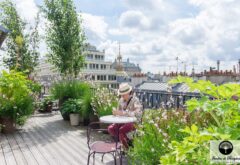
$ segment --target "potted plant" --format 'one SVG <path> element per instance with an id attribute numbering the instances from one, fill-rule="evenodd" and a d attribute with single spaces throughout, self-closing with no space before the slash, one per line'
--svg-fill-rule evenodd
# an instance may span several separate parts
<path id="1" fill-rule="evenodd" d="M 91 88 L 90 84 L 76 80 L 70 80 L 66 81 L 62 81 L 55 84 L 53 86 L 51 89 L 51 94 L 55 100 L 59 100 L 59 106 L 60 110 L 65 101 L 67 101 L 70 99 L 83 99 L 84 96 L 90 93 L 91 93 Z M 62 111 L 60 111 L 62 116 L 64 120 L 69 120 L 69 115 L 67 112 L 62 113 Z M 85 107 L 87 107 L 86 105 Z"/>
<path id="2" fill-rule="evenodd" d="M 28 116 L 32 114 L 34 107 L 33 103 L 34 101 L 34 94 L 40 90 L 39 86 L 31 81 L 32 80 L 27 79 L 27 77 L 24 73 L 13 71 L 8 72 L 4 71 L 3 71 L 0 77 L 0 114 L 1 124 L 3 125 L 2 132 L 7 133 L 13 132 L 15 129 L 17 124 L 18 125 L 23 125 L 25 122 Z"/>
<path id="3" fill-rule="evenodd" d="M 53 102 L 53 98 L 50 96 L 45 98 L 44 99 L 40 106 L 40 110 L 38 111 L 43 112 L 52 112 Z"/>
<path id="4" fill-rule="evenodd" d="M 70 123 L 72 126 L 76 126 L 79 125 L 80 122 L 83 122 L 82 111 L 82 100 L 78 99 L 70 99 L 66 101 L 65 101 L 62 106 L 60 110 L 63 115 L 69 115 L 70 119 Z"/>

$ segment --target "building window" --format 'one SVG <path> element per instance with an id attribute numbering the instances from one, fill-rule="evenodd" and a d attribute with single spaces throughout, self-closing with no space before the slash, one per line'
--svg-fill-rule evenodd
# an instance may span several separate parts
<path id="1" fill-rule="evenodd" d="M 92 75 L 92 80 L 95 80 L 95 75 Z"/>
<path id="2" fill-rule="evenodd" d="M 100 75 L 97 75 L 97 79 L 99 82 L 100 78 Z"/>
<path id="3" fill-rule="evenodd" d="M 85 63 L 85 69 L 89 68 L 88 67 L 87 63 L 86 65 Z"/>
<path id="4" fill-rule="evenodd" d="M 108 78 L 109 81 L 113 81 L 116 80 L 116 76 L 114 75 L 109 75 Z"/>
<path id="5" fill-rule="evenodd" d="M 93 65 L 91 64 L 89 64 L 89 68 L 92 69 L 93 69 Z"/>
<path id="6" fill-rule="evenodd" d="M 99 69 L 99 65 L 97 63 L 96 65 L 96 69 Z"/>
<path id="7" fill-rule="evenodd" d="M 93 64 L 93 69 L 95 69 L 95 64 Z"/>

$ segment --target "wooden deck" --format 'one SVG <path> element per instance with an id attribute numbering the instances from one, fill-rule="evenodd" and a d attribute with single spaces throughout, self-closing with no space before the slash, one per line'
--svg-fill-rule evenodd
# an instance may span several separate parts
<path id="1" fill-rule="evenodd" d="M 25 125 L 25 126 L 17 131 L 13 134 L 0 134 L 0 165 L 66 165 L 83 165 L 87 164 L 87 159 L 88 149 L 86 141 L 86 127 L 73 127 L 69 125 L 69 122 L 63 121 L 61 115 L 57 113 L 51 114 L 36 114 L 31 117 Z M 113 159 L 111 155 L 105 155 L 103 163 L 101 161 L 100 155 L 96 156 L 96 160 L 95 164 L 107 164 L 109 165 L 114 164 Z M 125 159 L 123 164 L 127 164 Z"/>

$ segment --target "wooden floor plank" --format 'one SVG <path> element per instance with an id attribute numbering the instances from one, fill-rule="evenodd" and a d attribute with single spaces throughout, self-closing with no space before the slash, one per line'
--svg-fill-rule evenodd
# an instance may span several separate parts
<path id="1" fill-rule="evenodd" d="M 27 137 L 24 133 L 19 132 L 18 135 L 21 136 L 21 137 L 28 147 L 31 152 L 38 163 L 38 164 L 42 165 L 42 164 L 46 165 L 50 164 L 48 162 L 42 154 L 40 151 L 39 153 L 39 151 L 33 143 L 31 139 Z"/>
<path id="2" fill-rule="evenodd" d="M 15 139 L 18 144 L 18 145 L 22 152 L 26 160 L 29 165 L 37 165 L 38 163 L 34 157 L 34 156 L 31 152 L 26 144 L 18 133 L 15 133 L 14 136 Z"/>
<path id="3" fill-rule="evenodd" d="M 86 130 L 79 130 L 79 127 L 74 127 L 67 125 L 68 126 L 64 125 L 66 126 L 63 125 L 60 127 L 57 125 L 48 126 L 49 129 L 48 130 L 54 131 L 58 131 L 62 130 L 62 128 L 67 127 L 67 130 L 69 130 L 66 135 L 62 136 L 64 137 L 60 137 L 63 141 L 63 143 L 65 143 L 69 145 L 69 146 L 73 146 L 71 148 L 71 150 L 75 150 L 75 153 L 77 153 L 76 158 L 78 155 L 78 159 L 80 155 L 82 157 L 80 158 L 84 158 L 85 163 L 86 163 L 88 152 L 89 150 L 87 146 Z M 104 162 L 114 161 L 112 155 L 108 154 L 106 154 L 104 158 Z M 96 154 L 96 160 L 95 160 L 97 164 L 102 164 L 101 160 L 101 156 L 100 154 Z M 62 120 L 58 115 L 57 119 L 55 117 L 55 120 L 58 120 L 62 121 Z M 50 119 L 45 119 L 49 122 Z M 63 124 L 64 124 L 64 122 L 60 122 Z M 81 135 L 85 135 L 86 136 L 81 136 Z M 51 122 L 53 120 L 52 118 Z M 75 131 L 70 131 L 73 130 Z M 84 159 L 80 159 L 82 160 Z M 75 145 L 72 145 L 73 144 Z"/>
<path id="4" fill-rule="evenodd" d="M 37 137 L 39 138 L 35 138 L 32 134 L 32 132 L 28 131 L 26 132 L 21 133 L 24 134 L 22 133 L 27 134 L 24 136 L 26 136 L 33 142 L 33 146 L 34 144 L 37 148 L 48 162 L 51 165 L 55 165 L 59 164 L 56 159 L 43 144 L 42 146 L 41 144 L 44 139 Z"/>
<path id="5" fill-rule="evenodd" d="M 26 164 L 33 165 L 37 164 L 42 165 L 48 164 L 53 165 L 75 165 L 87 164 L 87 159 L 88 151 L 86 133 L 86 127 L 74 127 L 70 126 L 69 122 L 63 120 L 59 113 L 52 114 L 36 114 L 31 117 L 24 126 L 21 131 L 17 132 L 10 136 L 10 135 L 5 136 L 4 139 L 0 137 L 1 146 L 0 147 L 0 165 L 12 165 L 11 161 L 21 165 Z M 95 164 L 98 165 L 104 165 L 102 164 L 112 165 L 114 164 L 112 155 L 106 155 L 104 158 L 104 163 L 101 162 L 101 155 L 96 155 L 96 159 Z M 10 158 L 13 157 L 14 159 Z"/>
<path id="6" fill-rule="evenodd" d="M 6 165 L 6 163 L 3 152 L 2 145 L 0 145 L 0 164 L 2 165 Z M 2 140 L 1 141 L 0 140 L 1 143 L 0 144 L 2 144 Z M 1 137 L 1 139 L 3 138 Z M 0 135 L 1 136 L 3 136 L 1 135 Z"/>
<path id="7" fill-rule="evenodd" d="M 26 165 L 27 163 L 26 158 L 25 160 L 24 156 L 19 147 L 18 144 L 14 138 L 12 134 L 8 134 L 7 136 L 6 134 L 6 137 L 8 141 L 12 151 L 14 155 L 16 161 L 18 165 Z"/>
<path id="8" fill-rule="evenodd" d="M 9 144 L 7 139 L 5 135 L 2 135 L 2 144 L 1 144 L 4 155 L 5 160 L 7 165 L 17 165 L 16 162 L 14 155 Z"/>

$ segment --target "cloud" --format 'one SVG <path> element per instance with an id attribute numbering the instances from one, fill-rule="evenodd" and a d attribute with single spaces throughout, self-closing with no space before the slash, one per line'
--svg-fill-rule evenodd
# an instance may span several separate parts
<path id="1" fill-rule="evenodd" d="M 98 16 L 87 13 L 81 13 L 83 20 L 83 25 L 85 29 L 87 36 L 87 37 L 90 41 L 97 40 L 104 40 L 107 38 L 108 24 L 105 22 L 105 18 L 102 16 Z"/>
<path id="2" fill-rule="evenodd" d="M 240 50 L 239 46 L 240 40 L 240 23 L 238 19 L 240 16 L 240 1 L 234 0 L 224 0 L 220 1 L 216 0 L 211 0 L 207 1 L 203 0 L 186 0 L 182 5 L 177 5 L 176 1 L 146 0 L 141 1 L 135 0 L 125 0 L 128 10 L 122 13 L 119 18 L 119 27 L 112 30 L 113 35 L 126 35 L 130 36 L 130 41 L 123 44 L 122 48 L 125 53 L 125 56 L 134 59 L 141 64 L 145 71 L 149 70 L 158 71 L 169 70 L 169 67 L 176 66 L 176 62 L 175 58 L 178 56 L 181 61 L 187 62 L 189 72 L 191 71 L 192 63 L 197 64 L 196 69 L 199 71 L 204 69 L 208 69 L 211 65 L 215 66 L 217 60 L 221 60 L 222 66 L 225 69 L 232 69 L 232 64 L 237 62 Z M 184 12 L 180 9 L 191 9 Z M 193 14 L 187 13 L 193 10 Z"/>
<path id="3" fill-rule="evenodd" d="M 17 10 L 22 17 L 29 22 L 34 22 L 38 12 L 39 12 L 39 9 L 34 1 L 35 0 L 14 0 L 16 4 Z"/>
<path id="4" fill-rule="evenodd" d="M 119 19 L 120 27 L 132 29 L 130 28 L 133 28 L 141 30 L 149 29 L 151 27 L 151 23 L 150 21 L 142 12 L 138 11 L 130 10 L 132 11 L 128 11 L 122 14 Z"/>

